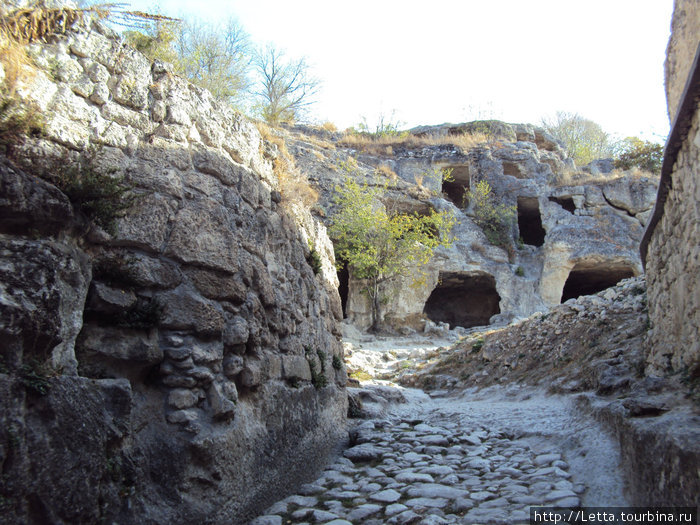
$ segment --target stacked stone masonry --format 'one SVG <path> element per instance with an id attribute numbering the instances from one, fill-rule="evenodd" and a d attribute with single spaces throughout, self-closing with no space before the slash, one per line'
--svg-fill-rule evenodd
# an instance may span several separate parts
<path id="1" fill-rule="evenodd" d="M 648 247 L 646 268 L 652 331 L 649 340 L 647 364 L 648 372 L 658 374 L 681 372 L 692 378 L 700 374 L 700 283 L 698 279 L 700 271 L 700 107 L 697 98 L 691 107 L 692 119 L 670 175 L 670 187 L 659 222 L 652 231 Z M 680 110 L 684 91 L 692 74 L 692 65 L 700 43 L 700 5 L 694 0 L 677 0 L 674 7 L 672 34 L 667 51 L 666 68 L 666 87 L 670 120 L 674 123 Z M 691 92 L 698 86 L 691 86 Z"/>
<path id="2" fill-rule="evenodd" d="M 700 341 L 697 335 L 700 331 L 700 286 L 697 279 L 700 271 L 700 175 L 700 111 L 696 111 L 692 126 L 678 156 L 672 176 L 672 185 L 665 204 L 663 217 L 657 225 L 649 245 L 646 268 L 652 329 L 648 362 L 650 372 L 663 373 L 691 369 L 697 370 L 700 363 Z"/>

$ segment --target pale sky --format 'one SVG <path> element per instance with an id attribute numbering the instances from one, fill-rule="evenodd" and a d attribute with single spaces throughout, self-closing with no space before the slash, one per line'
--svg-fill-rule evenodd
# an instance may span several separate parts
<path id="1" fill-rule="evenodd" d="M 310 117 L 317 122 L 331 121 L 341 129 L 359 123 L 364 115 L 371 127 L 381 113 L 392 114 L 407 127 L 494 117 L 509 122 L 538 123 L 558 110 L 574 112 L 599 123 L 606 131 L 620 136 L 637 135 L 663 142 L 668 131 L 663 78 L 664 55 L 670 31 L 672 0 L 401 0 L 354 0 L 348 3 L 329 0 L 233 0 L 221 1 L 159 0 L 162 13 L 180 17 L 195 16 L 216 22 L 235 16 L 257 45 L 271 42 L 291 56 L 305 56 L 322 84 Z M 133 0 L 132 8 L 153 11 L 153 0 Z"/>

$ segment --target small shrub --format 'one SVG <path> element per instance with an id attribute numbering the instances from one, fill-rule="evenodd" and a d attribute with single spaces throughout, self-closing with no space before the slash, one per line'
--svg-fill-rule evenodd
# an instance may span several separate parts
<path id="1" fill-rule="evenodd" d="M 311 247 L 309 254 L 306 259 L 308 264 L 310 265 L 315 275 L 317 275 L 321 272 L 322 268 L 322 263 L 320 255 L 315 247 Z"/>
<path id="2" fill-rule="evenodd" d="M 338 130 L 335 124 L 329 121 L 325 121 L 320 127 L 326 131 L 333 133 L 337 132 Z"/>
<path id="3" fill-rule="evenodd" d="M 342 368 L 342 362 L 341 358 L 337 355 L 334 355 L 332 359 L 332 365 L 335 370 L 341 370 Z"/>
<path id="4" fill-rule="evenodd" d="M 482 230 L 491 244 L 512 250 L 512 231 L 516 216 L 516 210 L 514 206 L 508 206 L 497 201 L 487 181 L 483 180 L 478 182 L 474 189 L 467 190 L 464 195 L 472 207 L 475 222 Z"/>
<path id="5" fill-rule="evenodd" d="M 322 350 L 318 349 L 316 351 L 317 358 L 318 357 L 321 364 L 321 368 L 324 373 L 325 371 L 325 363 L 327 356 L 326 352 Z"/>
<path id="6" fill-rule="evenodd" d="M 521 265 L 516 268 L 515 274 L 521 277 L 525 275 L 524 270 Z"/>
<path id="7" fill-rule="evenodd" d="M 478 352 L 483 347 L 484 343 L 484 340 L 482 337 L 472 344 L 471 352 L 474 353 Z"/>

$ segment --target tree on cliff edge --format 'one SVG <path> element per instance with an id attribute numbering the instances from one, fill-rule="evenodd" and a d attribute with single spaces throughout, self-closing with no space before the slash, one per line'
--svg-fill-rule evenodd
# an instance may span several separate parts
<path id="1" fill-rule="evenodd" d="M 348 264 L 353 276 L 364 281 L 362 292 L 366 294 L 371 304 L 372 331 L 379 331 L 381 323 L 382 286 L 402 276 L 414 275 L 414 285 L 421 281 L 420 268 L 428 262 L 436 248 L 440 246 L 449 246 L 452 242 L 450 232 L 455 220 L 449 213 L 432 210 L 428 215 L 390 213 L 380 199 L 384 193 L 386 187 L 372 187 L 365 183 L 360 184 L 349 175 L 343 185 L 336 187 L 335 202 L 339 209 L 332 219 L 332 224 L 329 231 L 339 264 Z"/>
<path id="2" fill-rule="evenodd" d="M 255 93 L 260 99 L 258 110 L 264 120 L 271 125 L 277 125 L 283 122 L 292 122 L 298 119 L 313 101 L 313 97 L 317 92 L 319 84 L 318 80 L 310 76 L 309 67 L 303 58 L 296 60 L 288 60 L 281 50 L 269 45 L 257 51 L 253 59 L 253 65 L 259 77 L 258 89 Z"/>

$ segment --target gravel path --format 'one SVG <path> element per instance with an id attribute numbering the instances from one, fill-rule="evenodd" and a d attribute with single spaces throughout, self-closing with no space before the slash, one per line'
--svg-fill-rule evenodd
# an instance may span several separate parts
<path id="1" fill-rule="evenodd" d="M 255 525 L 317 523 L 338 525 L 357 524 L 528 523 L 530 505 L 576 506 L 580 504 L 592 506 L 627 505 L 617 467 L 619 454 L 614 444 L 594 422 L 577 414 L 569 398 L 545 395 L 535 390 L 512 385 L 465 392 L 458 397 L 432 398 L 420 390 L 403 389 L 406 403 L 394 405 L 383 418 L 361 422 L 352 431 L 352 446 L 315 481 L 302 487 L 298 493 L 277 503 L 251 523 Z"/>

